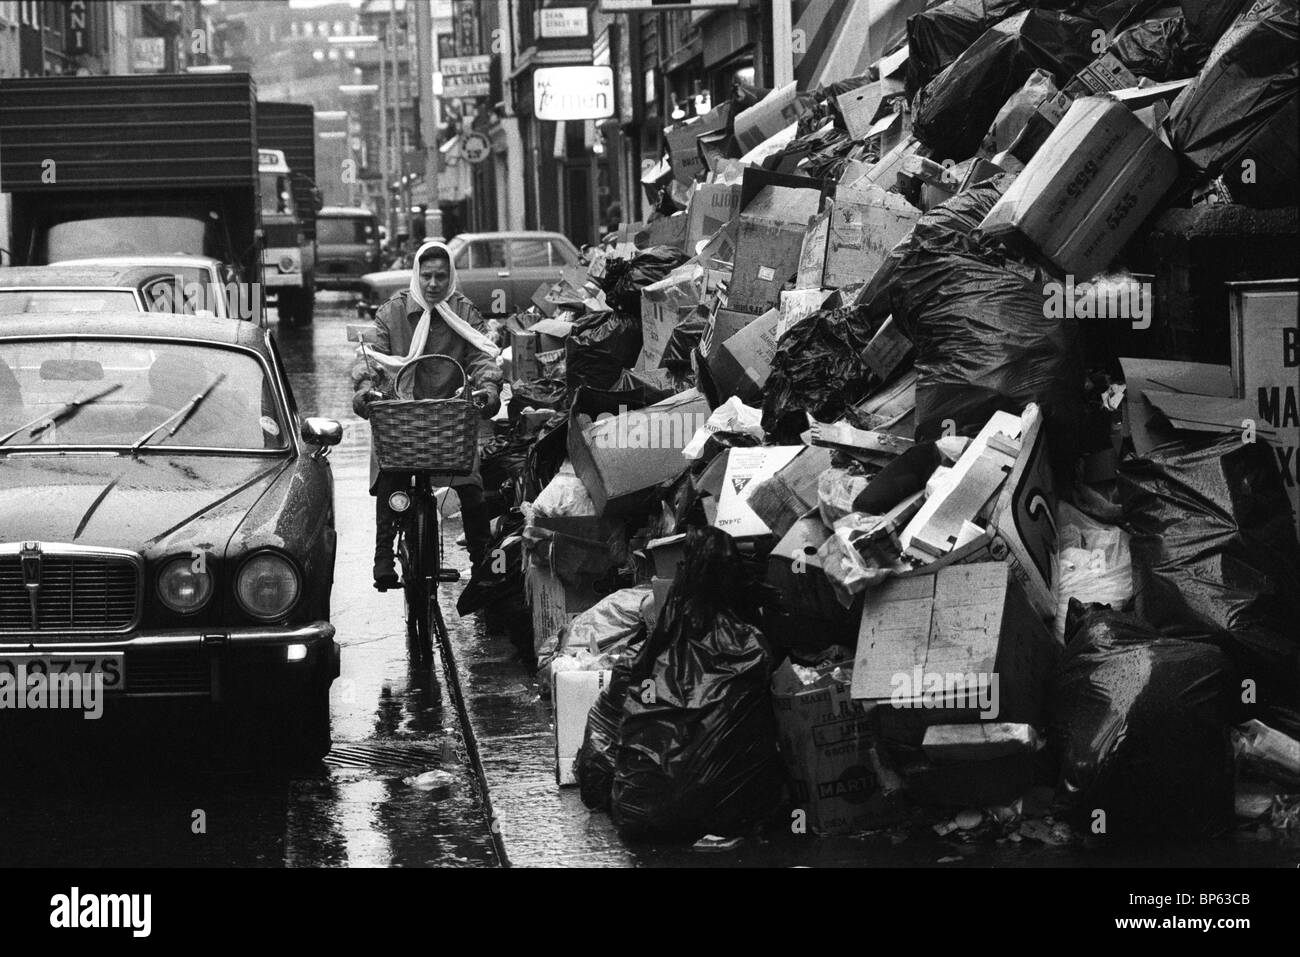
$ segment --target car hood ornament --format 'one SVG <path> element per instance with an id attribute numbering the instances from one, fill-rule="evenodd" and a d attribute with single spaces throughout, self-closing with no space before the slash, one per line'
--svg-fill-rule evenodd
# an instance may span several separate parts
<path id="1" fill-rule="evenodd" d="M 39 595 L 41 584 L 42 550 L 39 542 L 24 542 L 20 551 L 20 558 L 23 581 L 29 595 L 31 622 L 31 628 L 36 631 L 39 627 Z"/>

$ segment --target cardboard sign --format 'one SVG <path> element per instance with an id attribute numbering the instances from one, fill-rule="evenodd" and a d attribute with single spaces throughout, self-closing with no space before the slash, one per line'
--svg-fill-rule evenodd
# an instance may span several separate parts
<path id="1" fill-rule="evenodd" d="M 1104 270 L 1178 177 L 1177 156 L 1123 105 L 1106 98 L 1086 97 L 1077 101 L 980 224 L 981 231 L 1009 242 L 1046 260 L 1054 269 L 1083 281 Z"/>
<path id="2" fill-rule="evenodd" d="M 1300 531 L 1300 427 L 1300 279 L 1229 283 L 1232 366 L 1237 393 L 1255 406 L 1254 415 L 1276 431 L 1269 440 L 1274 447 Z"/>
<path id="3" fill-rule="evenodd" d="M 816 834 L 828 835 L 884 826 L 903 819 L 906 814 L 900 791 L 883 788 L 879 759 L 875 753 L 869 711 L 862 703 L 853 701 L 849 692 L 848 669 L 829 665 L 820 668 L 818 681 L 805 685 L 788 659 L 773 675 L 771 691 L 777 723 L 779 747 L 793 783 L 797 805 L 806 812 L 809 825 Z"/>
<path id="4" fill-rule="evenodd" d="M 746 538 L 772 534 L 772 530 L 749 507 L 746 501 L 758 484 L 771 478 L 800 452 L 805 446 L 770 446 L 749 448 L 734 448 L 730 450 L 716 517 L 711 524 L 735 538 Z"/>
<path id="5" fill-rule="evenodd" d="M 887 380 L 900 363 L 904 361 L 911 352 L 912 344 L 905 334 L 898 327 L 891 316 L 879 328 L 862 353 L 862 360 L 882 382 Z"/>
<path id="6" fill-rule="evenodd" d="M 556 782 L 561 787 L 576 785 L 577 781 L 573 772 L 573 766 L 583 741 L 589 712 L 601 693 L 609 684 L 613 673 L 607 670 L 593 671 L 564 670 L 552 672 L 552 698 L 555 716 L 555 736 Z"/>
<path id="7" fill-rule="evenodd" d="M 797 290 L 822 289 L 825 270 L 825 262 L 833 205 L 827 205 L 825 209 L 811 219 L 801 245 L 800 255 L 795 284 Z"/>
<path id="8" fill-rule="evenodd" d="M 1137 86 L 1138 78 L 1112 53 L 1106 53 L 1078 73 L 1064 88 L 1064 92 L 1073 97 L 1093 95 Z"/>

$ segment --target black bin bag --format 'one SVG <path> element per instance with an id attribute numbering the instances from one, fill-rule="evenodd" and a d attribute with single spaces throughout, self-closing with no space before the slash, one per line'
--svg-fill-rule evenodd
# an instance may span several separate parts
<path id="1" fill-rule="evenodd" d="M 915 98 L 914 135 L 926 146 L 935 150 L 935 160 L 960 162 L 976 154 L 986 132 L 1009 97 L 1019 90 L 1034 70 L 1040 68 L 1051 74 L 1058 88 L 1097 57 L 1093 50 L 1094 32 L 1102 29 L 1094 19 L 1046 10 L 1030 10 L 1007 18 L 989 29 L 942 72 L 922 88 Z"/>
<path id="2" fill-rule="evenodd" d="M 652 635 L 647 639 L 633 665 L 619 734 L 611 810 L 621 834 L 630 839 L 657 837 L 693 840 L 707 833 L 728 836 L 742 834 L 771 817 L 784 801 L 785 778 L 768 684 L 775 663 L 755 621 L 758 611 L 753 571 L 746 567 L 729 535 L 712 527 L 688 532 L 687 556 Z"/>
<path id="3" fill-rule="evenodd" d="M 1098 604 L 1086 607 L 1072 599 L 1067 623 L 1068 645 L 1054 675 L 1049 703 L 1049 741 L 1060 760 L 1060 789 L 1083 829 L 1106 839 L 1133 840 L 1206 836 L 1233 823 L 1234 769 L 1227 704 L 1233 693 L 1231 665 L 1221 651 L 1212 645 L 1165 637 L 1140 620 Z"/>
<path id="4" fill-rule="evenodd" d="M 1242 678 L 1253 681 L 1254 701 L 1244 701 L 1241 718 L 1256 717 L 1273 726 L 1289 725 L 1279 714 L 1300 705 L 1300 548 L 1275 451 L 1265 441 L 1243 442 L 1239 432 L 1188 442 L 1166 442 L 1141 457 L 1127 457 L 1120 464 L 1118 477 L 1125 522 L 1130 529 L 1137 614 L 1165 632 L 1216 643 L 1231 657 Z"/>
<path id="5" fill-rule="evenodd" d="M 1213 178 L 1222 175 L 1234 201 L 1259 208 L 1278 208 L 1300 204 L 1300 116 L 1297 96 L 1300 92 L 1300 57 L 1296 56 L 1300 35 L 1296 0 L 1259 0 L 1230 26 L 1214 47 L 1204 68 L 1172 104 L 1167 122 L 1171 145 L 1197 176 Z"/>
<path id="6" fill-rule="evenodd" d="M 589 712 L 583 740 L 575 761 L 574 772 L 583 804 L 590 809 L 608 811 L 614 779 L 614 763 L 623 713 L 623 706 L 630 680 L 633 657 L 629 654 L 618 659 L 614 665 L 609 684 L 601 691 Z"/>

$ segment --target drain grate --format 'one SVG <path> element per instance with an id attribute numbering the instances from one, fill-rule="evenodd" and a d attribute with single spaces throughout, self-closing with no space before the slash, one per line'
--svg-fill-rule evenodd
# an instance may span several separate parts
<path id="1" fill-rule="evenodd" d="M 396 742 L 379 744 L 361 743 L 336 743 L 324 759 L 326 766 L 333 768 L 360 769 L 381 772 L 397 772 L 426 771 L 454 761 L 456 756 L 453 743 L 449 740 L 437 740 L 430 742 Z"/>

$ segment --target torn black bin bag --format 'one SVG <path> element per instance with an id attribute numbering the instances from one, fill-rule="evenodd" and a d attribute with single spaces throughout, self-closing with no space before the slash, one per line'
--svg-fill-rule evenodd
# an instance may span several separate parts
<path id="1" fill-rule="evenodd" d="M 692 370 L 691 353 L 699 344 L 708 325 L 708 318 L 693 318 L 682 322 L 674 328 L 669 338 L 660 361 L 660 367 L 668 370 L 677 377 L 689 376 Z"/>
<path id="2" fill-rule="evenodd" d="M 1195 76 L 1206 62 L 1211 48 L 1191 33 L 1184 16 L 1141 21 L 1119 33 L 1110 43 L 1107 52 L 1114 55 L 1133 75 L 1159 82 L 1171 81 Z"/>
<path id="3" fill-rule="evenodd" d="M 913 132 L 919 141 L 935 151 L 935 160 L 959 162 L 975 155 L 1001 107 L 1038 67 L 1050 73 L 1059 88 L 1097 57 L 1093 50 L 1094 32 L 1101 28 L 1096 20 L 1053 11 L 1029 10 L 995 24 L 953 62 L 919 91 L 915 100 Z"/>
<path id="4" fill-rule="evenodd" d="M 1213 645 L 1165 637 L 1137 617 L 1071 599 L 1065 653 L 1054 674 L 1048 702 L 1049 741 L 1060 760 L 1060 787 L 1080 827 L 1108 839 L 1132 840 L 1205 836 L 1232 825 L 1235 767 L 1229 735 L 1229 705 L 1234 693 L 1232 667 L 1226 656 Z"/>
<path id="5" fill-rule="evenodd" d="M 1013 259 L 995 242 L 981 242 L 974 228 L 1000 196 L 1010 179 L 1001 175 L 970 188 L 920 218 L 909 237 L 894 249 L 865 293 L 868 312 L 889 311 L 916 348 L 914 364 L 917 374 L 915 439 L 933 441 L 953 427 L 958 434 L 976 434 L 994 411 L 1021 412 L 1030 401 L 1041 404 L 1056 449 L 1070 449 L 1082 410 L 1083 373 L 1077 321 L 1045 316 L 1045 282 Z"/>
<path id="6" fill-rule="evenodd" d="M 1295 708 L 1300 698 L 1300 546 L 1275 452 L 1266 441 L 1243 442 L 1240 432 L 1196 440 L 1162 444 L 1143 457 L 1127 457 L 1120 462 L 1118 480 L 1125 521 L 1131 533 L 1136 611 L 1142 618 L 1169 634 L 1214 642 L 1231 657 L 1242 679 L 1252 681 L 1254 706 L 1247 700 L 1241 718 L 1256 717 L 1273 726 L 1272 706 Z"/>
<path id="7" fill-rule="evenodd" d="M 878 380 L 861 356 L 876 330 L 857 305 L 829 309 L 823 308 L 788 330 L 778 344 L 764 392 L 762 426 L 780 444 L 798 444 L 800 434 L 808 428 L 807 413 L 821 421 L 832 422 L 843 416 L 849 406 L 863 398 Z"/>
<path id="8" fill-rule="evenodd" d="M 591 314 L 576 324 L 565 342 L 566 354 L 566 383 L 571 395 L 580 385 L 601 389 L 609 389 L 617 383 L 624 369 L 634 366 L 642 348 L 642 329 L 638 306 L 637 314 L 633 315 L 616 310 L 606 313 Z"/>
<path id="9" fill-rule="evenodd" d="M 634 662 L 619 735 L 611 811 L 622 836 L 633 839 L 655 836 L 694 839 L 704 834 L 739 835 L 770 818 L 783 802 L 785 779 L 768 685 L 774 662 L 756 620 L 760 606 L 754 596 L 763 590 L 725 532 L 707 528 L 688 531 L 686 558 L 652 635 L 646 641 Z"/>
<path id="10" fill-rule="evenodd" d="M 1259 0 L 1220 37 L 1202 71 L 1171 105 L 1167 123 L 1171 143 L 1187 168 L 1203 180 L 1222 176 L 1234 202 L 1263 209 L 1300 205 L 1300 115 L 1297 96 L 1300 92 L 1300 58 L 1296 53 L 1300 38 L 1296 0 Z"/>
<path id="11" fill-rule="evenodd" d="M 582 744 L 577 754 L 573 771 L 579 787 L 580 798 L 588 809 L 608 811 L 614 780 L 615 757 L 623 714 L 623 707 L 630 681 L 633 656 L 629 654 L 622 657 L 615 662 L 609 684 L 603 688 L 589 711 Z"/>
<path id="12" fill-rule="evenodd" d="M 997 22 L 1030 6 L 1018 0 L 947 0 L 907 19 L 908 56 L 905 78 L 905 89 L 909 102 L 914 98 L 919 89 L 940 73 Z"/>

